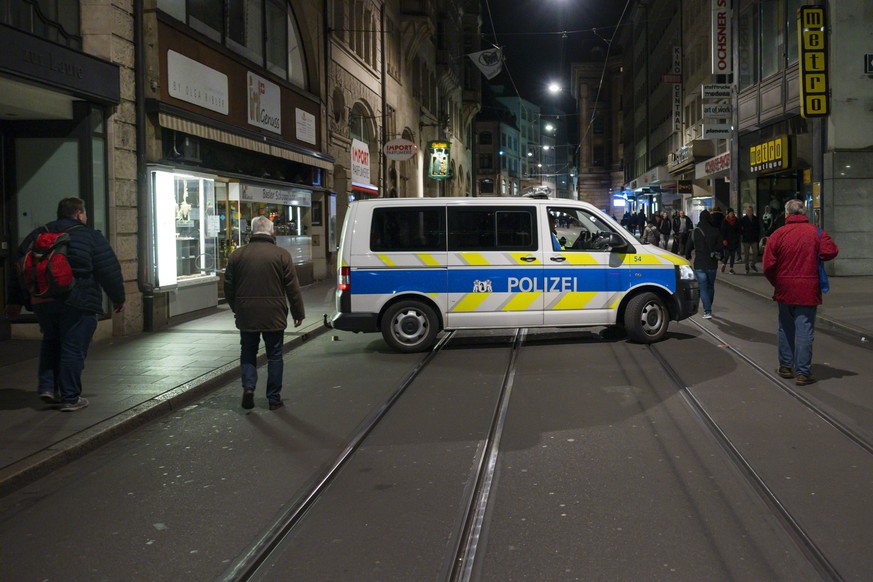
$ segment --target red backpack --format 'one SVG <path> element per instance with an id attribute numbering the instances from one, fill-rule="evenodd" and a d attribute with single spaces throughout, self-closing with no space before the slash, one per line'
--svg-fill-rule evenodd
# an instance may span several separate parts
<path id="1" fill-rule="evenodd" d="M 37 235 L 30 245 L 26 253 L 19 263 L 19 271 L 23 286 L 27 289 L 31 297 L 41 299 L 51 299 L 67 295 L 73 287 L 75 280 L 72 270 L 67 258 L 67 253 L 70 237 L 67 231 L 61 232 L 50 232 L 46 231 Z"/>

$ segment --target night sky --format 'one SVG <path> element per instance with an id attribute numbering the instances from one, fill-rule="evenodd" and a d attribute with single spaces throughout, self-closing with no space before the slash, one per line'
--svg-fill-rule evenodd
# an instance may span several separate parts
<path id="1" fill-rule="evenodd" d="M 513 83 L 522 97 L 542 106 L 550 104 L 566 109 L 569 105 L 565 99 L 556 99 L 547 92 L 547 84 L 556 79 L 568 90 L 570 62 L 588 60 L 592 47 L 600 47 L 604 52 L 609 48 L 606 41 L 612 37 L 627 0 L 482 0 L 482 49 L 495 43 L 504 48 L 505 70 L 491 81 L 492 84 L 503 84 L 514 94 Z M 562 39 L 561 31 L 567 31 L 566 39 Z"/>

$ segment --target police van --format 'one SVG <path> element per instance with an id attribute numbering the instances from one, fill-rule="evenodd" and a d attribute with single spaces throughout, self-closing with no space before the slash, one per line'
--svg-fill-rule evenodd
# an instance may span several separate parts
<path id="1" fill-rule="evenodd" d="M 689 261 L 656 246 L 642 244 L 610 217 L 586 202 L 560 199 L 508 198 L 416 198 L 359 200 L 350 204 L 343 226 L 339 254 L 336 313 L 324 322 L 335 329 L 356 332 L 381 332 L 388 345 L 402 353 L 429 350 L 442 330 L 599 326 L 623 326 L 632 342 L 650 343 L 663 339 L 670 321 L 686 319 L 698 311 L 699 287 Z"/>

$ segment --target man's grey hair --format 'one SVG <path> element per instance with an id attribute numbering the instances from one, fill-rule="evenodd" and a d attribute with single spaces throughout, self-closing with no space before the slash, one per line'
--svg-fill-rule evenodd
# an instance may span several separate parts
<path id="1" fill-rule="evenodd" d="M 272 221 L 268 218 L 264 216 L 258 216 L 252 220 L 252 234 L 273 234 L 273 225 Z"/>
<path id="2" fill-rule="evenodd" d="M 798 199 L 792 199 L 785 203 L 785 209 L 786 215 L 798 215 L 805 214 L 806 211 L 804 202 Z"/>

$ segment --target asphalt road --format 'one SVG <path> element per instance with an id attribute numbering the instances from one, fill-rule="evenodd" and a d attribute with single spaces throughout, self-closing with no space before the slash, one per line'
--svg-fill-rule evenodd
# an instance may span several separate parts
<path id="1" fill-rule="evenodd" d="M 647 347 L 599 337 L 594 329 L 528 333 L 519 351 L 493 485 L 473 571 L 474 580 L 815 580 L 821 577 L 805 556 L 804 548 L 731 459 Z M 390 352 L 377 335 L 326 334 L 286 355 L 286 409 L 272 413 L 263 406 L 243 412 L 236 381 L 200 402 L 121 438 L 0 501 L 0 559 L 6 580 L 211 580 L 222 575 L 295 502 L 422 358 Z M 289 580 L 444 580 L 451 569 L 476 470 L 511 355 L 511 333 L 459 333 L 416 378 L 266 563 L 261 578 Z M 862 580 L 873 568 L 873 456 L 749 364 L 775 369 L 775 307 L 769 302 L 720 286 L 712 320 L 672 325 L 670 338 L 654 347 L 845 580 Z M 866 385 L 873 369 L 869 351 L 820 332 L 815 343 L 815 385 L 802 389 L 802 397 L 873 443 L 873 399 Z"/>

